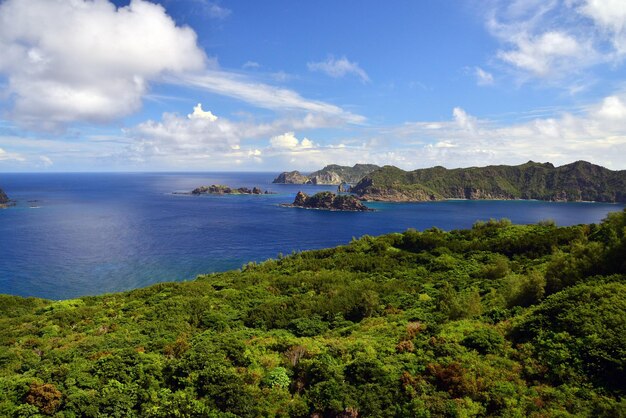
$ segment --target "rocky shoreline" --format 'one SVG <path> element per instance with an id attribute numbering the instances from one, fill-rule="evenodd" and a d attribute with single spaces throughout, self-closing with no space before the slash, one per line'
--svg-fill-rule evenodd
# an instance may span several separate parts
<path id="1" fill-rule="evenodd" d="M 280 206 L 285 207 L 322 210 L 335 211 L 365 212 L 374 210 L 364 205 L 361 201 L 354 196 L 350 195 L 337 195 L 331 192 L 323 192 L 317 193 L 313 196 L 309 196 L 301 191 L 299 191 L 296 196 L 293 203 L 289 204 L 281 204 Z"/>
<path id="2" fill-rule="evenodd" d="M 195 189 L 188 193 L 176 193 L 179 194 L 204 195 L 206 194 L 221 195 L 231 194 L 229 195 L 262 195 L 275 194 L 269 191 L 264 191 L 258 187 L 254 187 L 251 189 L 246 187 L 232 188 L 228 186 L 222 185 L 212 185 L 210 186 L 201 186 Z"/>
<path id="3" fill-rule="evenodd" d="M 6 194 L 1 188 L 0 191 L 0 209 L 2 208 L 6 208 L 10 206 L 14 206 L 15 204 Z"/>

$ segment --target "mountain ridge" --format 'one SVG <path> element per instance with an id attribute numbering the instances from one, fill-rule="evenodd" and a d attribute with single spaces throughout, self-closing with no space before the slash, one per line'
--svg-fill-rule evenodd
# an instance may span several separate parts
<path id="1" fill-rule="evenodd" d="M 339 185 L 343 183 L 355 184 L 368 174 L 381 167 L 374 164 L 356 164 L 352 167 L 348 166 L 343 166 L 335 164 L 330 164 L 319 170 L 313 172 L 308 175 L 302 175 L 299 171 L 283 172 L 273 180 L 273 183 L 284 184 L 305 184 L 328 185 Z"/>
<path id="2" fill-rule="evenodd" d="M 350 190 L 364 200 L 391 201 L 407 202 L 412 201 L 432 201 L 448 199 L 501 199 L 512 200 L 516 199 L 554 201 L 579 201 L 626 202 L 626 170 L 614 171 L 582 160 L 557 167 L 550 163 L 539 163 L 531 161 L 516 166 L 502 165 L 448 169 L 440 166 L 410 171 L 405 171 L 394 166 L 385 166 L 367 175 Z"/>

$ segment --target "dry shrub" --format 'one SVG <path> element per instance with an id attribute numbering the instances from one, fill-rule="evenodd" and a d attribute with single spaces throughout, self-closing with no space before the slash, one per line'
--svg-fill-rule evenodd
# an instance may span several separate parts
<path id="1" fill-rule="evenodd" d="M 43 414 L 52 415 L 57 411 L 61 404 L 62 394 L 53 384 L 43 384 L 32 382 L 24 400 L 25 402 L 37 407 Z"/>

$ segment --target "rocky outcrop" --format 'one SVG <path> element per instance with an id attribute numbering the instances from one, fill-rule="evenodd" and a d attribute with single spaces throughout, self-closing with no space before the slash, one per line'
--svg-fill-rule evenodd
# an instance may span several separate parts
<path id="1" fill-rule="evenodd" d="M 315 209 L 335 211 L 369 211 L 373 210 L 367 207 L 355 197 L 351 195 L 339 195 L 329 192 L 321 192 L 311 196 L 299 191 L 296 196 L 292 204 L 283 204 L 280 206 L 289 207 L 293 207 L 311 209 Z"/>
<path id="2" fill-rule="evenodd" d="M 336 165 L 332 164 L 325 167 L 306 176 L 297 171 L 287 172 L 282 173 L 274 179 L 273 183 L 288 184 L 304 184 L 327 185 L 339 185 L 343 183 L 351 184 L 355 184 L 365 176 L 381 167 L 373 164 L 356 164 L 352 167 Z"/>
<path id="3" fill-rule="evenodd" d="M 331 185 L 340 184 L 344 182 L 343 178 L 338 174 L 332 171 L 326 172 L 321 172 L 317 174 L 309 176 L 308 183 L 318 185 Z"/>
<path id="4" fill-rule="evenodd" d="M 352 187 L 350 191 L 364 200 L 390 201 L 394 202 L 425 201 L 448 199 L 496 200 L 519 199 L 532 199 L 548 201 L 577 201 L 626 202 L 626 171 L 614 171 L 583 161 L 557 167 L 549 163 L 530 162 L 516 166 L 496 166 L 461 168 L 449 170 L 441 166 L 411 171 L 405 171 L 393 166 L 386 166 L 364 177 L 359 183 Z"/>
<path id="5" fill-rule="evenodd" d="M 298 171 L 292 171 L 290 172 L 284 172 L 274 179 L 272 183 L 283 184 L 304 184 L 308 183 L 309 179 L 307 176 L 303 175 Z"/>
<path id="6" fill-rule="evenodd" d="M 338 185 L 337 190 L 338 193 L 346 193 L 350 192 L 350 188 L 351 188 L 350 184 L 346 183 L 347 182 L 343 182 Z"/>
<path id="7" fill-rule="evenodd" d="M 10 201 L 10 200 L 3 190 L 1 188 L 0 190 L 0 205 L 4 205 L 9 203 Z"/>
<path id="8" fill-rule="evenodd" d="M 213 194 L 217 194 L 221 195 L 226 194 L 247 194 L 251 195 L 272 194 L 268 191 L 263 191 L 257 187 L 252 188 L 252 189 L 244 187 L 236 188 L 231 188 L 227 186 L 221 185 L 212 185 L 210 186 L 202 186 L 195 189 L 191 192 L 192 195 Z"/>

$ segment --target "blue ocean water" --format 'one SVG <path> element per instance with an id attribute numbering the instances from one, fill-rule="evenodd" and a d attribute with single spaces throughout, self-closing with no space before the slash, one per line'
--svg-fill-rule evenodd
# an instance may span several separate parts
<path id="1" fill-rule="evenodd" d="M 270 183 L 277 173 L 170 173 L 78 174 L 0 174 L 0 186 L 17 202 L 17 206 L 0 211 L 0 293 L 60 299 L 132 289 L 163 281 L 176 281 L 192 279 L 199 274 L 238 268 L 250 261 L 259 261 L 296 251 L 340 245 L 365 234 L 374 235 L 414 228 L 420 230 L 435 226 L 446 230 L 470 227 L 477 220 L 506 217 L 517 223 L 531 223 L 552 218 L 560 225 L 599 222 L 610 211 L 622 210 L 624 205 L 592 203 L 553 203 L 533 201 L 454 201 L 409 204 L 371 203 L 376 212 L 361 213 L 333 212 L 284 208 L 278 204 L 292 201 L 298 189 L 308 193 L 335 188 L 331 186 L 275 185 Z M 194 196 L 172 194 L 211 184 L 267 188 L 278 194 L 255 196 Z"/>

